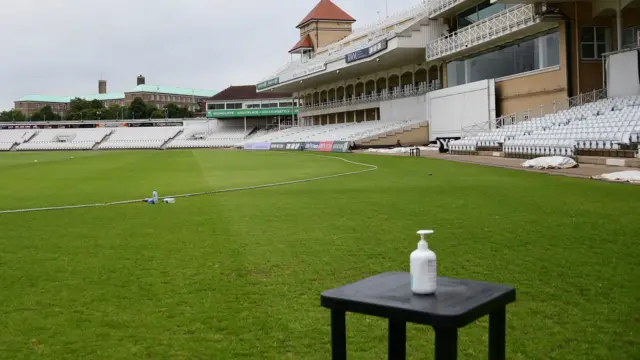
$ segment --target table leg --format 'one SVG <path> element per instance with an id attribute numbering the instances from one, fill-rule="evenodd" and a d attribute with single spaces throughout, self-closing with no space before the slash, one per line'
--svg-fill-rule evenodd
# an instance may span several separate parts
<path id="1" fill-rule="evenodd" d="M 505 360 L 505 349 L 506 327 L 506 308 L 503 307 L 490 313 L 489 318 L 489 360 Z"/>
<path id="2" fill-rule="evenodd" d="M 455 328 L 435 328 L 435 360 L 457 360 L 458 334 L 458 330 Z"/>
<path id="3" fill-rule="evenodd" d="M 388 360 L 401 360 L 406 359 L 406 322 L 401 320 L 389 319 L 388 347 Z"/>
<path id="4" fill-rule="evenodd" d="M 345 312 L 337 309 L 331 309 L 331 328 L 332 350 L 332 360 L 346 360 L 347 356 L 346 351 L 346 335 Z"/>

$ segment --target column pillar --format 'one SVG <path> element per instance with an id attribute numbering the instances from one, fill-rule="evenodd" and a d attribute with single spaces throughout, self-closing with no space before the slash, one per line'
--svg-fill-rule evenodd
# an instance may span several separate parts
<path id="1" fill-rule="evenodd" d="M 623 46 L 623 31 L 622 26 L 621 7 L 621 0 L 617 0 L 616 3 L 616 21 L 617 43 L 617 50 L 621 50 Z M 634 42 L 637 40 L 633 38 Z"/>

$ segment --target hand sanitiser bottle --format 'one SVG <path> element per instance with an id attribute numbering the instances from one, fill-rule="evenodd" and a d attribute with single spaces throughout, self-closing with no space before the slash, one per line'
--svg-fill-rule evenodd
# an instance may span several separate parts
<path id="1" fill-rule="evenodd" d="M 416 233 L 421 236 L 421 240 L 417 243 L 417 249 L 410 254 L 410 268 L 411 280 L 410 285 L 413 293 L 423 295 L 435 293 L 436 289 L 437 275 L 436 254 L 428 248 L 428 244 L 425 240 L 425 235 L 433 234 L 434 230 L 421 230 Z"/>

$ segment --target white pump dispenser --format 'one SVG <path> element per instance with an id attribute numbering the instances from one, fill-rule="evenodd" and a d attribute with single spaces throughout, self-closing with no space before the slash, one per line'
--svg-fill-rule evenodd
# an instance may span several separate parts
<path id="1" fill-rule="evenodd" d="M 421 236 L 421 240 L 418 242 L 417 249 L 410 254 L 410 268 L 411 280 L 410 284 L 412 292 L 416 294 L 432 294 L 436 292 L 437 275 L 436 254 L 428 248 L 428 244 L 425 240 L 425 235 L 433 234 L 434 230 L 421 230 L 416 233 Z"/>

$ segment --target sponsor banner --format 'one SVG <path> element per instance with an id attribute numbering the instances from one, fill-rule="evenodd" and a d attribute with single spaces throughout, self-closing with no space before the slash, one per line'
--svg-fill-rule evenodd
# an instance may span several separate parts
<path id="1" fill-rule="evenodd" d="M 247 150 L 270 150 L 270 142 L 253 142 L 251 143 L 247 143 L 244 145 L 244 149 Z"/>
<path id="2" fill-rule="evenodd" d="M 317 151 L 322 152 L 331 152 L 332 150 L 333 145 L 333 141 L 323 141 L 325 142 L 320 142 L 318 147 Z"/>
<path id="3" fill-rule="evenodd" d="M 372 56 L 378 53 L 387 49 L 387 40 L 383 40 L 369 47 L 355 51 L 346 55 L 345 56 L 345 63 L 349 63 L 361 60 Z"/>
<path id="4" fill-rule="evenodd" d="M 449 142 L 461 139 L 461 137 L 437 137 L 436 140 L 439 146 L 439 152 L 441 153 L 445 153 L 449 152 Z"/>
<path id="5" fill-rule="evenodd" d="M 287 143 L 279 142 L 275 142 L 277 143 L 271 143 L 270 146 L 270 150 L 275 150 L 282 151 L 286 150 Z"/>
<path id="6" fill-rule="evenodd" d="M 343 141 L 334 141 L 332 147 L 332 152 L 338 152 L 345 153 L 350 152 L 349 146 L 349 142 Z"/>
<path id="7" fill-rule="evenodd" d="M 302 147 L 303 143 L 287 143 L 286 146 L 286 150 L 298 150 L 302 149 Z"/>
<path id="8" fill-rule="evenodd" d="M 318 148 L 320 144 L 320 142 L 305 142 L 303 146 L 305 151 L 318 151 Z"/>
<path id="9" fill-rule="evenodd" d="M 293 73 L 292 75 L 292 79 L 293 79 L 306 76 L 312 74 L 326 70 L 326 65 L 325 63 L 321 63 L 304 69 Z"/>
<path id="10" fill-rule="evenodd" d="M 256 85 L 256 89 L 258 90 L 262 90 L 279 84 L 279 77 L 275 77 L 277 78 L 270 79 L 260 83 Z"/>
<path id="11" fill-rule="evenodd" d="M 223 118 L 246 117 L 276 116 L 280 115 L 285 116 L 299 113 L 299 109 L 297 108 L 285 107 L 287 108 L 271 108 L 249 109 L 223 110 L 209 110 L 205 113 L 207 118 Z"/>
<path id="12" fill-rule="evenodd" d="M 322 142 L 275 142 L 271 143 L 267 142 L 252 142 L 244 145 L 244 150 L 259 150 L 282 151 L 297 151 L 301 150 L 321 152 L 336 152 L 345 153 L 350 152 L 349 146 L 349 142 L 343 141 L 326 141 Z"/>

